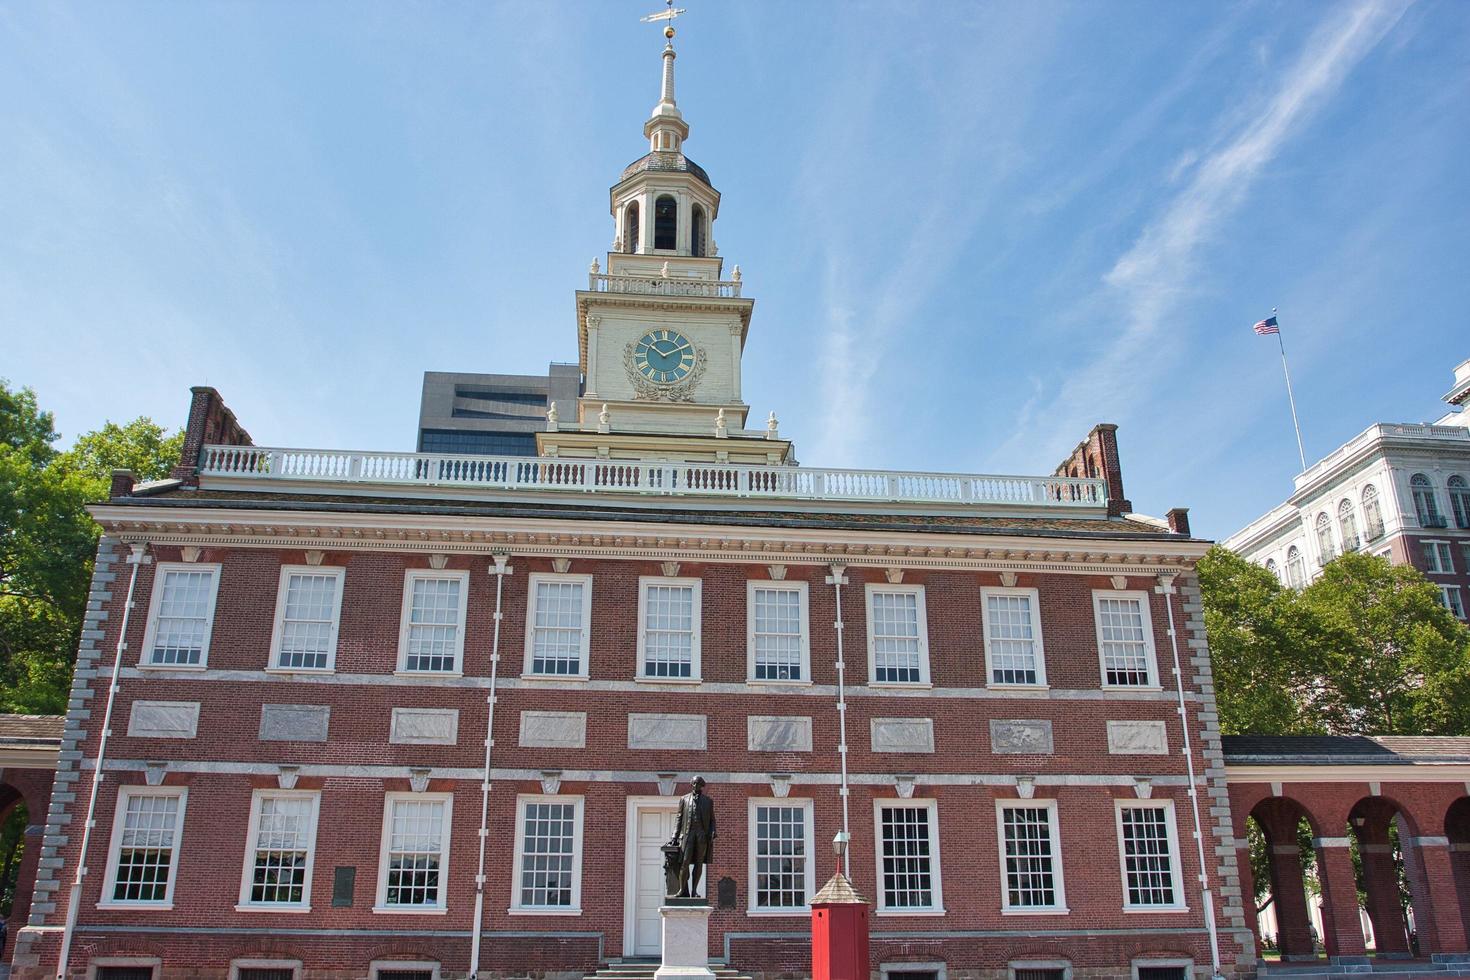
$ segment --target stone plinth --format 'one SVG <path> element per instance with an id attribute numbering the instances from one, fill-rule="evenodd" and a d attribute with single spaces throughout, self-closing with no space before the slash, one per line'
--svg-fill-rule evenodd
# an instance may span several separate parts
<path id="1" fill-rule="evenodd" d="M 655 973 L 655 980 L 713 980 L 715 974 L 708 968 L 708 924 L 711 908 L 704 899 L 678 899 L 668 898 L 660 909 L 662 924 L 662 951 L 661 964 Z"/>

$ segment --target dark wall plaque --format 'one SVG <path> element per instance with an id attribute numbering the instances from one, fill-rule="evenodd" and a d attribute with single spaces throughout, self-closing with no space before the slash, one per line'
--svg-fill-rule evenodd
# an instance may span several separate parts
<path id="1" fill-rule="evenodd" d="M 720 879 L 717 886 L 717 907 L 723 909 L 735 909 L 737 901 L 737 887 L 734 879 L 727 876 Z"/>
<path id="2" fill-rule="evenodd" d="M 332 907 L 351 907 L 353 903 L 355 884 L 356 867 L 335 867 L 333 887 Z"/>

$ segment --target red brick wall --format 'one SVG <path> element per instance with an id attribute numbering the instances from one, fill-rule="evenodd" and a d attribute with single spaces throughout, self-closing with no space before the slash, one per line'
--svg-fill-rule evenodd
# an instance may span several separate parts
<path id="1" fill-rule="evenodd" d="M 261 940 L 244 936 L 192 947 L 168 929 L 210 928 L 461 931 L 470 929 L 483 726 L 493 627 L 494 584 L 487 557 L 450 556 L 447 568 L 471 571 L 463 679 L 388 680 L 396 666 L 404 570 L 429 567 L 428 555 L 330 551 L 322 564 L 346 567 L 336 672 L 378 675 L 385 683 L 347 683 L 265 674 L 281 565 L 305 563 L 302 551 L 209 547 L 198 560 L 222 565 L 207 673 L 137 671 L 156 565 L 142 568 L 108 757 L 131 770 L 103 784 L 83 906 L 75 968 L 107 950 L 157 948 L 211 969 L 231 956 L 263 956 Z M 932 691 L 877 692 L 866 689 L 865 583 L 885 581 L 881 568 L 848 568 L 843 598 L 848 687 L 853 871 L 860 892 L 875 894 L 872 799 L 895 797 L 893 774 L 917 775 L 915 798 L 937 799 L 946 917 L 874 916 L 877 960 L 941 958 L 955 966 L 996 967 L 1016 956 L 1064 955 L 1080 966 L 1125 965 L 1132 955 L 1186 955 L 1207 964 L 1190 810 L 1183 785 L 1159 785 L 1153 796 L 1176 799 L 1181 887 L 1191 911 L 1123 915 L 1113 799 L 1133 796 L 1130 777 L 1146 775 L 1182 781 L 1185 769 L 1172 694 L 1102 694 L 1091 590 L 1114 588 L 1106 576 L 1022 573 L 1018 585 L 1038 588 L 1049 685 L 1081 696 L 986 696 L 980 587 L 1001 584 L 997 573 L 907 570 L 903 583 L 925 585 Z M 637 577 L 661 574 L 657 562 L 575 560 L 571 572 L 594 576 L 589 683 L 522 684 L 527 575 L 552 569 L 550 560 L 516 557 L 504 587 L 500 677 L 511 680 L 496 704 L 495 768 L 604 773 L 610 781 L 564 781 L 561 793 L 586 795 L 582 916 L 509 916 L 516 793 L 541 793 L 537 780 L 498 780 L 492 793 L 485 928 L 489 933 L 542 932 L 538 952 L 506 937 L 486 939 L 487 970 L 591 969 L 598 955 L 595 938 L 549 939 L 549 932 L 602 933 L 605 955 L 621 953 L 626 797 L 658 794 L 656 783 L 619 781 L 621 773 L 704 772 L 720 809 L 721 835 L 713 877 L 737 880 L 738 908 L 713 913 L 711 951 L 720 955 L 729 932 L 736 965 L 748 969 L 804 971 L 792 957 L 807 929 L 804 918 L 747 917 L 746 797 L 769 795 L 764 773 L 793 773 L 791 796 L 815 799 L 817 885 L 833 871 L 828 843 L 841 825 L 836 786 L 837 712 L 831 695 L 746 687 L 746 580 L 767 577 L 766 566 L 683 563 L 678 575 L 702 579 L 702 680 L 723 690 L 654 685 L 607 691 L 604 682 L 631 682 L 636 672 Z M 408 780 L 381 774 L 311 775 L 316 765 L 467 769 L 469 778 L 436 780 L 429 789 L 456 793 L 446 915 L 373 915 L 384 792 L 409 789 Z M 181 863 L 172 911 L 98 910 L 118 784 L 142 781 L 143 763 L 172 762 L 166 783 L 190 787 Z M 323 790 L 311 914 L 236 912 L 251 789 L 273 786 L 278 763 L 308 767 L 297 786 Z M 1001 916 L 994 799 L 1016 790 L 983 781 L 1020 776 L 1087 776 L 1089 785 L 1038 786 L 1036 798 L 1057 798 L 1069 915 L 1016 918 Z M 706 714 L 709 746 L 705 752 L 630 750 L 625 715 L 636 710 Z M 835 685 L 835 608 L 825 566 L 792 565 L 786 580 L 809 582 L 812 676 L 817 685 Z M 128 737 L 129 709 L 135 699 L 200 701 L 199 736 L 191 741 Z M 261 703 L 331 705 L 329 743 L 259 742 Z M 519 713 L 526 709 L 587 711 L 587 746 L 580 750 L 518 747 Z M 459 745 L 389 745 L 392 706 L 458 707 Z M 746 718 L 750 714 L 811 716 L 814 753 L 759 753 L 747 749 Z M 871 752 L 870 717 L 932 717 L 938 751 L 930 755 Z M 1051 719 L 1056 752 L 1048 757 L 990 753 L 989 719 Z M 1165 720 L 1171 752 L 1149 756 L 1107 754 L 1106 722 L 1111 719 Z M 406 959 L 434 954 L 450 970 L 464 970 L 468 938 L 403 940 Z M 1168 620 L 1162 596 L 1149 592 L 1161 682 L 1172 690 Z M 338 948 L 321 937 L 292 939 L 312 968 L 340 968 Z M 356 901 L 351 909 L 331 908 L 332 868 L 356 866 Z M 1108 932 L 1094 941 L 1022 939 L 1023 933 L 1043 928 Z M 1004 932 L 1015 937 L 944 939 L 943 956 L 930 956 L 937 932 Z M 100 644 L 110 658 L 124 590 L 118 588 Z M 1201 701 L 1190 701 L 1195 758 L 1204 776 Z M 976 785 L 924 785 L 930 775 L 975 776 Z M 790 945 L 738 938 L 740 934 L 798 933 Z M 94 757 L 99 702 L 79 748 Z M 1228 972 L 1238 950 L 1229 932 L 1222 935 Z M 48 970 L 47 938 L 37 942 L 39 976 Z M 178 548 L 156 547 L 156 561 L 179 560 Z M 60 852 L 68 866 L 77 859 L 75 836 Z M 1137 576 L 1127 587 L 1150 591 L 1156 580 Z M 235 772 L 189 771 L 223 763 Z M 48 922 L 63 921 L 62 897 Z M 1150 935 L 1153 928 L 1194 932 Z"/>

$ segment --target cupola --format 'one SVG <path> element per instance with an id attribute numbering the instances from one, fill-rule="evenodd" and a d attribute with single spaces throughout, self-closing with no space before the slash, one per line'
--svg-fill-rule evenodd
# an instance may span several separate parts
<path id="1" fill-rule="evenodd" d="M 610 189 L 610 205 L 616 228 L 612 252 L 689 257 L 712 257 L 717 253 L 712 232 L 720 197 L 704 170 L 684 155 L 683 148 L 690 129 L 678 107 L 675 94 L 673 26 L 665 27 L 666 44 L 663 50 L 660 96 L 642 130 L 649 141 L 649 152 L 625 168 L 618 183 Z"/>

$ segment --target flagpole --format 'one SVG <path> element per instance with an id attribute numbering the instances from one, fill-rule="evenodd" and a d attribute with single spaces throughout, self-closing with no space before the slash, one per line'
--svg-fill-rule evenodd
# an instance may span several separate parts
<path id="1" fill-rule="evenodd" d="M 1299 455 L 1303 472 L 1307 469 L 1306 464 L 1302 438 L 1294 400 L 1287 361 L 1284 348 L 1277 309 L 1273 307 L 1273 316 L 1277 321 L 1277 331 L 1278 343 L 1280 351 L 1296 437 L 1298 443 Z"/>

